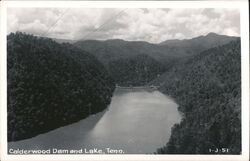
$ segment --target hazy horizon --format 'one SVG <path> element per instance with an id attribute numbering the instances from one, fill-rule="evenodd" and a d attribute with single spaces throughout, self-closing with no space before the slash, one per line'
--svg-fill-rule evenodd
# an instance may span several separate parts
<path id="1" fill-rule="evenodd" d="M 216 34 L 222 36 L 236 37 L 240 37 L 240 35 L 238 36 L 222 35 L 218 33 L 210 32 L 209 33 L 190 38 L 176 39 L 170 39 L 164 40 L 160 42 L 154 43 L 155 42 L 150 42 L 143 40 L 126 40 L 118 38 L 106 39 L 76 39 L 78 40 L 71 39 L 57 38 L 53 37 L 43 36 L 44 38 L 48 38 L 56 40 L 62 40 L 62 42 L 66 41 L 67 43 L 67 41 L 71 42 L 84 41 L 106 41 L 119 40 L 129 42 L 144 42 L 152 44 L 159 44 L 166 41 L 175 41 L 175 40 L 177 41 L 188 40 L 196 38 L 203 36 L 207 36 L 209 34 Z M 26 34 L 30 34 L 38 37 L 43 37 L 41 36 L 32 34 L 32 33 L 25 32 L 19 31 L 15 31 L 17 32 L 10 32 L 12 33 L 21 32 Z M 10 34 L 9 32 L 8 35 Z"/>

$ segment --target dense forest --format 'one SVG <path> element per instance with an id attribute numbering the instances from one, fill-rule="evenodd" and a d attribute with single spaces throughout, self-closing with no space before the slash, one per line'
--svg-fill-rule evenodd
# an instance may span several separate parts
<path id="1" fill-rule="evenodd" d="M 166 146 L 157 150 L 157 154 L 219 154 L 224 153 L 237 154 L 241 154 L 241 70 L 240 39 L 223 46 L 219 46 L 205 51 L 193 57 L 183 64 L 179 64 L 166 73 L 155 80 L 151 84 L 156 84 L 161 86 L 160 90 L 164 93 L 172 96 L 179 105 L 179 109 L 183 114 L 183 119 L 180 124 L 176 124 L 172 129 L 171 137 Z M 222 148 L 227 148 L 228 150 L 223 151 Z M 218 148 L 219 152 L 216 152 L 216 148 Z"/>
<path id="2" fill-rule="evenodd" d="M 110 62 L 108 68 L 116 83 L 121 86 L 140 86 L 145 85 L 151 81 L 164 72 L 164 67 L 158 62 L 149 56 L 145 55 L 138 55 L 128 58 L 115 60 Z"/>
<path id="3" fill-rule="evenodd" d="M 52 40 L 47 38 L 40 38 L 22 33 L 18 32 L 9 34 L 7 38 L 7 76 L 8 86 L 7 91 L 8 100 L 7 102 L 8 106 L 7 110 L 8 114 L 8 141 L 14 141 L 32 137 L 36 135 L 56 128 L 68 124 L 75 122 L 97 112 L 104 110 L 110 102 L 115 87 L 115 83 L 103 66 L 94 56 L 80 50 L 69 44 L 59 44 Z"/>

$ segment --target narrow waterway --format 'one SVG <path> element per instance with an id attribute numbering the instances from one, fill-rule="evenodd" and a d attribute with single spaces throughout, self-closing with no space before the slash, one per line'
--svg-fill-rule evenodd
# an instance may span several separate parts
<path id="1" fill-rule="evenodd" d="M 8 149 L 51 149 L 55 148 L 60 149 L 83 149 L 87 152 L 92 149 L 96 148 L 102 150 L 102 152 L 107 154 L 107 148 L 121 151 L 126 154 L 146 154 L 155 152 L 157 148 L 164 146 L 169 139 L 171 132 L 171 128 L 175 123 L 179 123 L 181 119 L 181 116 L 177 109 L 178 105 L 169 97 L 156 90 L 144 89 L 121 89 L 117 88 L 114 93 L 110 106 L 103 112 L 91 116 L 76 123 L 56 129 L 47 133 L 25 140 L 8 143 Z"/>

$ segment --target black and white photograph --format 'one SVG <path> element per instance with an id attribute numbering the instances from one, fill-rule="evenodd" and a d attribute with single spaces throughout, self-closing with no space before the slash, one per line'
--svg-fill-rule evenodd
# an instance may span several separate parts
<path id="1" fill-rule="evenodd" d="M 239 7 L 206 8 L 144 7 L 133 8 L 129 7 L 72 7 L 64 5 L 66 7 L 6 7 L 6 68 L 7 72 L 6 115 L 6 152 L 8 156 L 19 155 L 54 155 L 58 154 L 67 155 L 116 155 L 139 154 L 160 156 L 179 155 L 224 155 L 242 156 L 243 147 L 243 128 L 242 124 L 243 108 L 250 108 L 242 105 L 243 93 L 242 58 L 243 54 L 242 49 L 241 12 Z"/>

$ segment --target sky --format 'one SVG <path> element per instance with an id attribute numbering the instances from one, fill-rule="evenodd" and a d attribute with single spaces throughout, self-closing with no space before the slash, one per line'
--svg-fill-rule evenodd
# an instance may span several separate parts
<path id="1" fill-rule="evenodd" d="M 218 34 L 233 36 L 240 36 L 240 15 L 238 9 L 230 9 L 218 8 L 214 9 L 210 8 L 189 9 L 177 8 L 131 8 L 127 9 L 117 8 L 97 8 L 93 9 L 83 8 L 8 8 L 7 13 L 7 33 L 19 31 L 33 34 L 39 36 L 43 36 L 62 39 L 80 40 L 85 39 L 95 39 L 99 40 L 114 39 L 122 39 L 130 41 L 145 41 L 153 43 L 157 43 L 171 39 L 187 39 L 214 32 Z"/>

